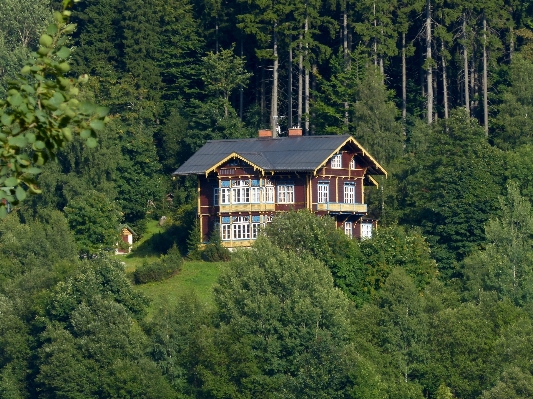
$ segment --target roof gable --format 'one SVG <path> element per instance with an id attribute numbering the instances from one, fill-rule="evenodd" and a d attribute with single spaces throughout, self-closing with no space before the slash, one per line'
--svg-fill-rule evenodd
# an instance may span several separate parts
<path id="1" fill-rule="evenodd" d="M 324 166 L 331 157 L 346 146 L 353 146 L 354 152 L 358 152 L 369 165 L 369 174 L 386 175 L 386 172 L 351 135 L 331 136 L 297 136 L 277 138 L 264 138 L 221 140 L 210 140 L 172 174 L 175 175 L 207 174 L 214 170 L 229 159 L 237 157 L 245 161 L 255 168 L 263 172 L 288 171 L 316 172 L 320 168 Z"/>

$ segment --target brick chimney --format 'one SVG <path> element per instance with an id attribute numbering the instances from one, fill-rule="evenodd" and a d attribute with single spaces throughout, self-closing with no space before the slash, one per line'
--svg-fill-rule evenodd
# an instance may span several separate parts
<path id="1" fill-rule="evenodd" d="M 258 132 L 258 137 L 272 137 L 272 131 L 269 129 L 260 129 Z"/>
<path id="2" fill-rule="evenodd" d="M 288 136 L 302 136 L 302 128 L 289 128 L 288 132 Z"/>

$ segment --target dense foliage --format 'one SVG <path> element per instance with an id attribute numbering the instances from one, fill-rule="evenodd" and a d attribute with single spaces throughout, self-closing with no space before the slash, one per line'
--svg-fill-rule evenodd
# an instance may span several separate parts
<path id="1" fill-rule="evenodd" d="M 533 197 L 533 48 L 532 1 L 346 1 L 342 2 L 157 0 L 134 1 L 4 0 L 0 12 L 0 371 L 0 398 L 137 398 L 410 398 L 513 399 L 533 396 L 533 219 L 530 202 Z M 390 171 L 388 179 L 379 179 L 380 188 L 365 191 L 371 213 L 381 224 L 371 239 L 356 242 L 335 229 L 334 221 L 304 212 L 288 212 L 265 227 L 253 249 L 229 254 L 215 236 L 203 251 L 195 222 L 197 186 L 194 178 L 170 179 L 171 173 L 209 139 L 253 137 L 258 128 L 279 127 L 281 134 L 297 124 L 308 134 L 351 134 Z M 214 290 L 214 307 L 184 293 L 174 305 L 154 310 L 147 319 L 148 301 L 131 285 L 122 265 L 105 254 L 116 246 L 120 223 L 131 225 L 141 238 L 150 218 L 165 226 L 147 244 L 162 257 L 135 270 L 137 284 L 164 279 L 180 271 L 183 256 L 228 262 Z"/>

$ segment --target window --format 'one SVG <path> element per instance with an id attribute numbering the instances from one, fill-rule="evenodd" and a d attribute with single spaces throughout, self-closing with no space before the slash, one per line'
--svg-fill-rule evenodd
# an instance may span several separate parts
<path id="1" fill-rule="evenodd" d="M 234 240 L 245 239 L 250 239 L 250 216 L 240 216 L 238 217 L 233 217 L 232 224 L 232 235 Z"/>
<path id="2" fill-rule="evenodd" d="M 219 191 L 219 196 L 218 200 L 220 201 L 220 204 L 226 205 L 230 204 L 230 189 L 228 188 L 220 188 Z"/>
<path id="3" fill-rule="evenodd" d="M 261 188 L 259 187 L 253 187 L 250 189 L 251 197 L 251 203 L 260 203 L 261 201 Z"/>
<path id="4" fill-rule="evenodd" d="M 355 183 L 344 183 L 344 203 L 350 204 L 354 204 L 355 202 Z"/>
<path id="5" fill-rule="evenodd" d="M 253 239 L 257 239 L 259 230 L 260 223 L 252 223 L 251 226 L 251 238 Z"/>
<path id="6" fill-rule="evenodd" d="M 318 203 L 328 203 L 329 201 L 329 182 L 319 182 L 318 185 Z"/>
<path id="7" fill-rule="evenodd" d="M 344 227 L 345 232 L 346 236 L 352 238 L 353 228 L 353 224 L 354 223 L 346 221 L 348 222 L 345 222 Z"/>
<path id="8" fill-rule="evenodd" d="M 274 191 L 274 186 L 272 182 L 270 180 L 266 179 L 264 182 L 263 201 L 263 202 L 268 203 L 274 203 L 274 196 L 275 198 Z"/>
<path id="9" fill-rule="evenodd" d="M 337 169 L 343 168 L 342 167 L 342 155 L 340 154 L 335 154 L 331 159 L 331 167 Z"/>
<path id="10" fill-rule="evenodd" d="M 361 226 L 361 239 L 368 239 L 372 237 L 372 223 L 362 223 Z"/>
<path id="11" fill-rule="evenodd" d="M 283 183 L 279 185 L 278 186 L 278 203 L 294 203 L 294 185 L 291 183 Z"/>
<path id="12" fill-rule="evenodd" d="M 349 168 L 353 170 L 356 169 L 357 164 L 356 166 L 356 164 L 355 157 L 351 159 L 349 166 Z"/>
<path id="13" fill-rule="evenodd" d="M 232 204 L 246 203 L 250 203 L 250 182 L 247 180 L 233 180 L 232 183 Z"/>
<path id="14" fill-rule="evenodd" d="M 215 206 L 218 206 L 219 204 L 219 188 L 215 188 L 214 191 L 213 201 Z"/>
<path id="15" fill-rule="evenodd" d="M 224 240 L 230 240 L 231 238 L 231 225 L 228 223 L 224 223 L 220 225 L 221 227 L 221 239 Z"/>

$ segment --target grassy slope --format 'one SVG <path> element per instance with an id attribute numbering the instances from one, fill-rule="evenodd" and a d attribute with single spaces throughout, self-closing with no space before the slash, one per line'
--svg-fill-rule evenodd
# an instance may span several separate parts
<path id="1" fill-rule="evenodd" d="M 148 318 L 150 318 L 153 311 L 165 306 L 173 306 L 183 294 L 188 295 L 197 295 L 202 302 L 208 305 L 212 305 L 212 288 L 221 270 L 221 264 L 198 261 L 188 261 L 184 263 L 182 271 L 178 274 L 167 280 L 137 286 L 138 290 L 151 299 L 151 305 L 149 311 Z"/>
<path id="2" fill-rule="evenodd" d="M 221 270 L 223 263 L 212 263 L 200 261 L 185 261 L 183 267 L 183 269 L 176 275 L 169 279 L 163 281 L 136 286 L 137 289 L 151 299 L 151 305 L 149 311 L 148 318 L 150 318 L 154 310 L 164 306 L 171 306 L 178 301 L 181 295 L 197 295 L 202 302 L 208 305 L 212 305 L 212 288 Z M 163 231 L 163 228 L 159 227 L 156 221 L 150 221 L 147 226 L 147 230 L 142 239 L 135 243 L 134 248 L 131 254 L 124 256 L 117 256 L 117 258 L 125 263 L 127 273 L 131 273 L 145 261 L 149 262 L 158 258 L 160 254 L 147 250 L 146 243 L 153 234 Z M 142 251 L 136 251 L 135 248 L 142 248 Z"/>

